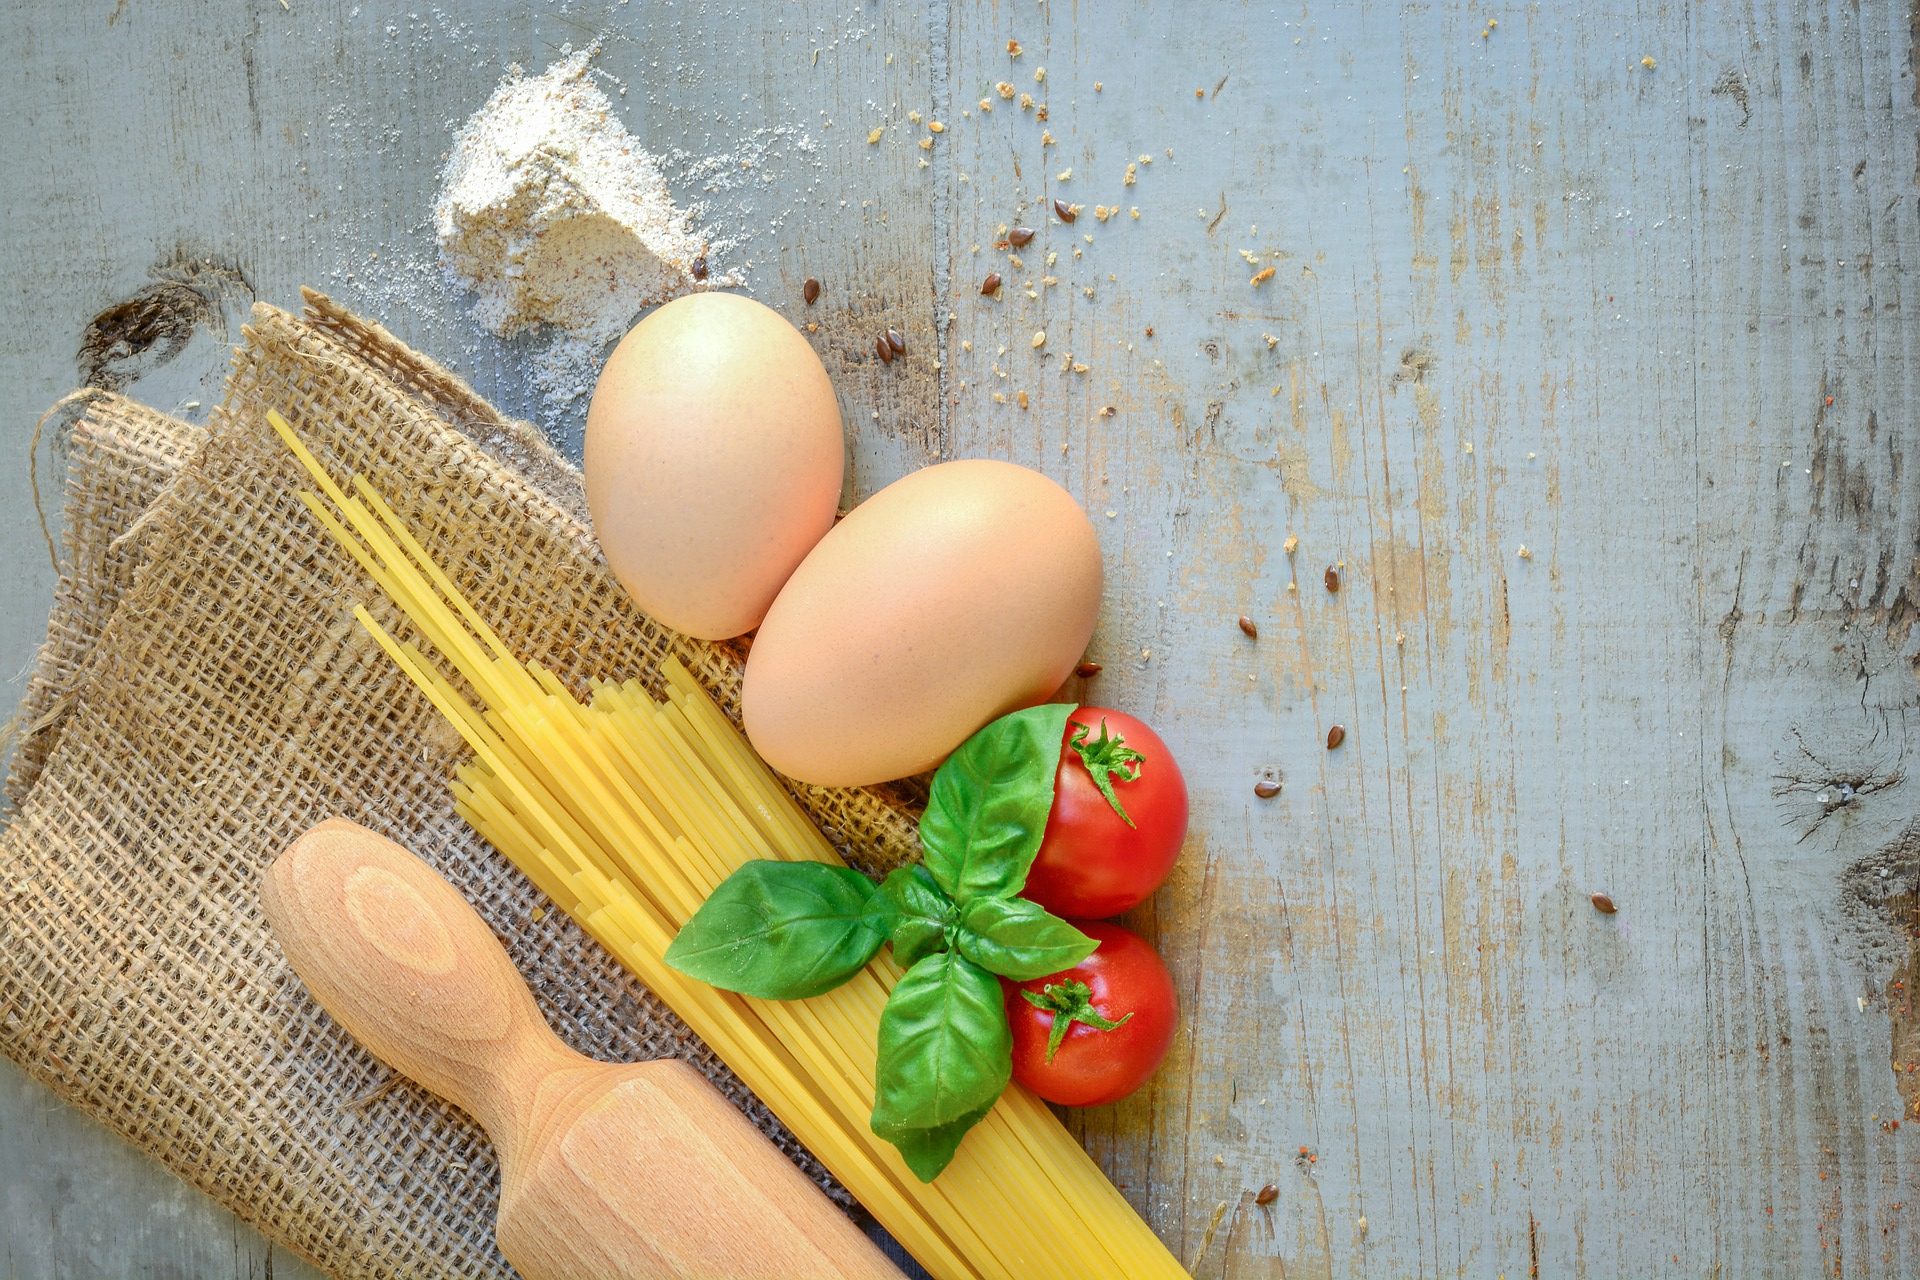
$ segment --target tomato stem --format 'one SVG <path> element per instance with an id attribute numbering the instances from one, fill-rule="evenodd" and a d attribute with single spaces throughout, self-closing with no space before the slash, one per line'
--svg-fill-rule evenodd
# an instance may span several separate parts
<path id="1" fill-rule="evenodd" d="M 1111 1031 L 1126 1023 L 1134 1014 L 1129 1012 L 1116 1020 L 1106 1017 L 1091 1003 L 1091 988 L 1077 979 L 1059 983 L 1047 983 L 1040 993 L 1021 988 L 1021 995 L 1034 1006 L 1053 1014 L 1045 1058 L 1046 1062 L 1051 1063 L 1073 1023 L 1079 1022 L 1101 1031 Z"/>
<path id="2" fill-rule="evenodd" d="M 1131 828 L 1137 828 L 1115 793 L 1113 784 L 1116 777 L 1120 782 L 1131 782 L 1139 777 L 1145 757 L 1141 752 L 1127 745 L 1120 735 L 1110 733 L 1104 716 L 1100 724 L 1100 738 L 1090 740 L 1091 726 L 1077 723 L 1069 745 L 1079 756 L 1092 781 L 1117 815 Z"/>

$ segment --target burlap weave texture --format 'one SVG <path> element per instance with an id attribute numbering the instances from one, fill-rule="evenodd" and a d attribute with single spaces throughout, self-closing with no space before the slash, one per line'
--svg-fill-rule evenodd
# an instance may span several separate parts
<path id="1" fill-rule="evenodd" d="M 514 649 L 581 687 L 589 676 L 650 678 L 662 657 L 679 655 L 731 709 L 738 690 L 741 653 L 669 633 L 640 614 L 608 575 L 584 523 L 578 477 L 529 427 L 506 420 L 438 366 L 318 295 L 302 317 L 257 307 L 221 405 L 201 430 L 103 392 L 84 400 L 73 425 L 63 574 L 46 644 L 23 703 L 24 735 L 7 785 L 16 812 L 0 840 L 0 1050 L 278 1240 L 344 1277 L 509 1276 L 491 1240 L 496 1164 L 475 1126 L 374 1061 L 317 1008 L 286 967 L 258 912 L 259 872 L 293 836 L 325 815 L 345 815 L 392 836 L 447 874 L 496 930 L 563 1039 L 602 1059 L 687 1057 L 824 1184 L 826 1176 L 676 1018 L 565 919 L 454 815 L 446 785 L 462 745 L 347 615 L 361 601 L 405 634 L 405 624 L 299 506 L 303 476 L 264 424 L 268 406 L 287 414 L 335 474 L 364 473 L 393 503 Z M 801 801 L 856 864 L 881 870 L 912 850 L 912 817 L 895 793 L 797 788 Z"/>

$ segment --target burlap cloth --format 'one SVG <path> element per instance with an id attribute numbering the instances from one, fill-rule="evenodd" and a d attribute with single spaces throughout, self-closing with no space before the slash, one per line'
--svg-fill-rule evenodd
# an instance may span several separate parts
<path id="1" fill-rule="evenodd" d="M 314 293 L 301 319 L 261 305 L 237 353 L 226 397 L 203 430 L 102 392 L 78 399 L 72 416 L 64 564 L 46 643 L 22 705 L 23 734 L 7 785 L 15 813 L 0 839 L 0 1051 L 279 1241 L 343 1277 L 510 1276 L 492 1241 L 497 1166 L 483 1134 L 470 1122 L 378 1064 L 317 1008 L 288 970 L 257 909 L 261 869 L 296 834 L 325 815 L 345 815 L 390 834 L 444 872 L 498 932 L 563 1039 L 605 1060 L 681 1056 L 696 1065 L 825 1187 L 829 1178 L 688 1030 L 454 816 L 446 784 L 462 746 L 347 615 L 356 600 L 398 628 L 405 624 L 326 539 L 294 497 L 304 480 L 264 423 L 265 409 L 279 407 L 338 475 L 358 469 L 387 495 L 512 646 L 579 685 L 587 675 L 651 677 L 658 660 L 676 653 L 732 707 L 741 655 L 668 632 L 636 611 L 607 573 L 583 521 L 578 477 L 530 428 L 506 420 L 439 367 Z M 856 863 L 879 870 L 912 850 L 912 823 L 897 794 L 797 788 L 801 801 Z"/>

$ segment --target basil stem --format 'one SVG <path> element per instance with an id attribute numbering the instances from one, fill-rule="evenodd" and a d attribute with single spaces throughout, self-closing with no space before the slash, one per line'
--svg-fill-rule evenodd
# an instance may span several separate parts
<path id="1" fill-rule="evenodd" d="M 891 940 L 895 960 L 903 967 L 910 967 L 926 956 L 948 947 L 948 932 L 955 924 L 958 912 L 954 903 L 937 885 L 924 866 L 915 865 L 895 869 L 881 885 L 878 900 L 884 901 L 891 914 Z"/>

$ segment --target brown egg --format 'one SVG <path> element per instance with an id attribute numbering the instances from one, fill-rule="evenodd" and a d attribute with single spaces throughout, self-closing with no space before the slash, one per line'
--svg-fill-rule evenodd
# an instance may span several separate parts
<path id="1" fill-rule="evenodd" d="M 926 771 L 990 719 L 1046 699 L 1072 674 L 1096 622 L 1102 581 L 1097 537 L 1082 508 L 1066 491 L 1042 474 L 1006 462 L 973 460 L 930 466 L 885 488 L 850 513 L 811 552 L 783 588 L 755 638 L 746 672 L 742 707 L 749 738 L 768 763 L 790 777 L 824 785 L 861 785 Z"/>
<path id="2" fill-rule="evenodd" d="M 706 640 L 736 636 L 757 626 L 788 576 L 833 523 L 844 471 L 843 423 L 828 375 L 807 340 L 776 311 L 735 293 L 707 292 L 678 299 L 652 312 L 621 340 L 601 373 L 587 414 L 584 481 L 595 532 L 614 575 L 647 613 L 668 626 Z"/>

